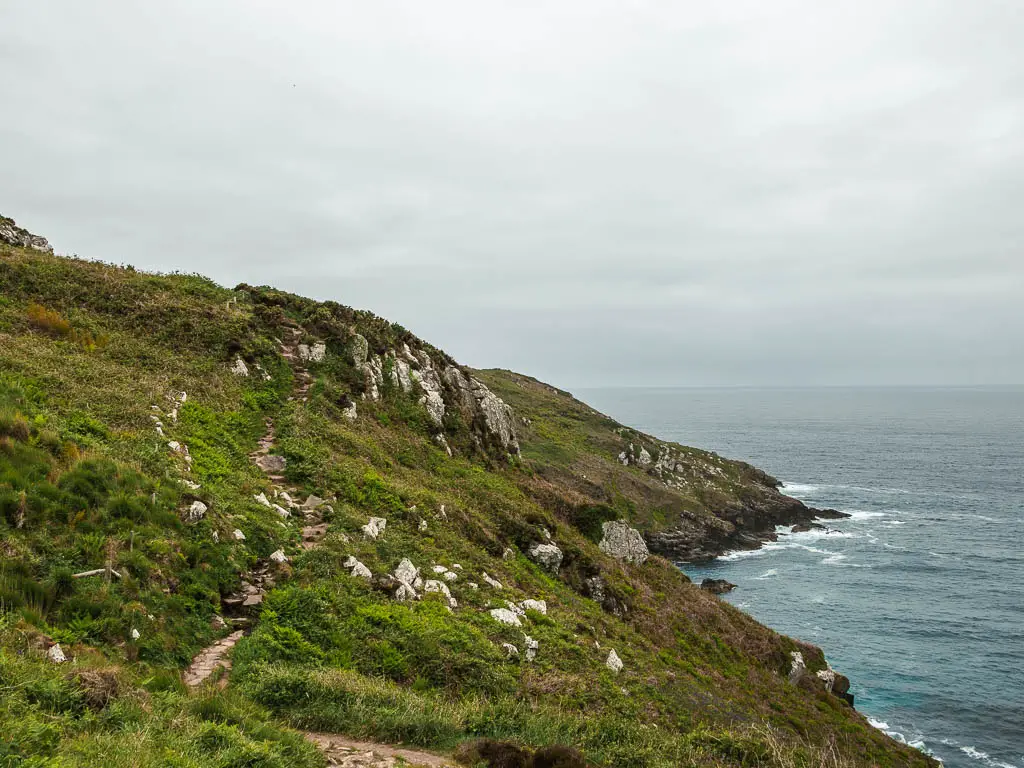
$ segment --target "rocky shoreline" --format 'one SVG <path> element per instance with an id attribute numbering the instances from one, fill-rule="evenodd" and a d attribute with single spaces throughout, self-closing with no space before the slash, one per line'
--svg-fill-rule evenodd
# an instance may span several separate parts
<path id="1" fill-rule="evenodd" d="M 685 563 L 707 562 L 729 552 L 759 549 L 766 543 L 777 540 L 776 526 L 794 526 L 798 532 L 820 527 L 819 520 L 842 519 L 850 516 L 835 509 L 820 509 L 807 506 L 797 499 L 785 495 L 778 490 L 781 483 L 765 475 L 767 482 L 761 487 L 764 492 L 740 505 L 715 510 L 716 520 L 711 524 L 698 517 L 682 517 L 677 525 L 671 529 L 649 533 L 646 539 L 650 550 L 676 562 Z"/>

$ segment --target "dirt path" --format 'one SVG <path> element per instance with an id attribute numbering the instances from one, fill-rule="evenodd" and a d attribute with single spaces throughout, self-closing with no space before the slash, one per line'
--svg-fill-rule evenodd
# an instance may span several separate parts
<path id="1" fill-rule="evenodd" d="M 327 757 L 329 765 L 335 768 L 395 768 L 402 765 L 446 768 L 457 764 L 449 759 L 430 753 L 370 742 L 363 742 L 332 734 L 306 733 L 306 738 L 315 743 Z M 291 497 L 299 491 L 284 488 L 286 460 L 272 452 L 275 446 L 276 435 L 273 419 L 266 419 L 266 429 L 250 459 L 271 481 L 273 490 L 272 504 L 279 502 L 289 507 L 289 513 L 304 514 L 301 545 L 304 550 L 314 549 L 326 534 L 328 525 L 317 510 L 298 506 Z M 183 675 L 184 684 L 192 688 L 204 683 L 219 669 L 229 671 L 231 667 L 230 652 L 244 635 L 244 630 L 237 630 L 201 651 Z M 224 608 L 243 611 L 261 604 L 266 590 L 274 585 L 268 562 L 261 562 L 243 577 L 241 592 L 223 599 Z M 287 341 L 281 341 L 281 353 L 293 370 L 295 385 L 289 400 L 306 402 L 313 380 L 299 351 L 299 341 L 303 334 L 297 326 L 286 326 Z"/>
<path id="2" fill-rule="evenodd" d="M 182 677 L 188 687 L 195 687 L 208 680 L 217 669 L 230 670 L 230 652 L 245 633 L 239 630 L 219 640 L 196 655 Z M 250 454 L 250 460 L 265 473 L 273 485 L 274 501 L 280 499 L 290 507 L 288 492 L 283 485 L 284 478 L 285 458 L 270 453 L 275 446 L 275 432 L 273 420 L 268 418 L 266 422 L 266 431 L 259 441 L 257 450 Z M 260 605 L 266 590 L 274 585 L 268 562 L 260 562 L 254 569 L 243 576 L 240 592 L 222 600 L 225 609 L 244 611 Z M 295 384 L 289 400 L 305 402 L 313 380 L 299 352 L 299 343 L 303 332 L 296 326 L 285 326 L 287 341 L 281 341 L 281 353 L 292 368 Z M 313 549 L 327 532 L 327 525 L 316 510 L 303 510 L 307 525 L 302 528 L 302 548 Z"/>
<path id="3" fill-rule="evenodd" d="M 433 753 L 384 745 L 376 743 L 358 741 L 334 734 L 306 733 L 306 738 L 314 742 L 329 759 L 329 765 L 341 768 L 392 768 L 403 763 L 413 766 L 425 766 L 429 768 L 445 768 L 458 766 L 453 760 Z"/>

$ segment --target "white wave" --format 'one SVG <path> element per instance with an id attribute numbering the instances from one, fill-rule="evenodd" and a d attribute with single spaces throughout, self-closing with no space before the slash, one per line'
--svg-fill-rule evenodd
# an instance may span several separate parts
<path id="1" fill-rule="evenodd" d="M 897 520 L 888 520 L 883 522 L 883 524 L 893 526 L 906 525 L 905 521 Z"/>
<path id="2" fill-rule="evenodd" d="M 846 555 L 836 553 L 824 558 L 821 562 L 821 564 L 831 565 L 836 564 L 842 561 L 848 559 Z"/>
<path id="3" fill-rule="evenodd" d="M 839 510 L 849 515 L 849 520 L 864 520 L 882 517 L 886 517 L 889 513 L 883 512 L 866 510 L 852 509 L 847 509 L 845 510 Z"/>
<path id="4" fill-rule="evenodd" d="M 721 555 L 716 559 L 720 561 L 724 561 L 728 562 L 765 555 L 771 550 L 767 547 L 763 547 L 759 549 L 745 550 L 738 550 Z"/>
<path id="5" fill-rule="evenodd" d="M 885 549 L 896 551 L 908 551 L 907 547 L 898 546 L 883 542 L 882 544 Z"/>
<path id="6" fill-rule="evenodd" d="M 773 577 L 778 575 L 777 569 L 770 569 L 759 576 L 753 578 L 756 580 L 765 580 Z"/>
<path id="7" fill-rule="evenodd" d="M 884 731 L 888 731 L 890 725 L 883 721 L 876 720 L 868 716 L 868 723 L 873 727 L 880 730 Z"/>
<path id="8" fill-rule="evenodd" d="M 788 495 L 801 494 L 810 494 L 819 490 L 819 487 L 814 485 L 795 483 L 783 482 L 781 490 Z"/>
<path id="9" fill-rule="evenodd" d="M 787 539 L 803 541 L 814 541 L 824 539 L 859 538 L 859 535 L 851 532 L 835 530 L 836 529 L 812 529 L 807 531 L 793 532 L 789 529 L 784 529 L 779 535 Z"/>
<path id="10" fill-rule="evenodd" d="M 970 745 L 960 747 L 960 751 L 964 753 L 969 757 L 983 762 L 987 765 L 993 768 L 1018 768 L 1013 764 L 1005 762 L 992 758 L 989 754 Z"/>

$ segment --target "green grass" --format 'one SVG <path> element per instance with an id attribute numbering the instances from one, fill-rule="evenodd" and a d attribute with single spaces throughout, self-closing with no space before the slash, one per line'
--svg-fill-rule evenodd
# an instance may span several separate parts
<path id="1" fill-rule="evenodd" d="M 386 388 L 380 403 L 362 399 L 362 377 L 347 354 L 356 331 L 378 355 L 406 343 L 446 365 L 452 360 L 396 324 L 334 303 L 320 303 L 267 288 L 225 289 L 194 275 L 156 275 L 14 249 L 0 250 L 0 729 L 0 765 L 134 765 L 231 766 L 320 765 L 313 750 L 279 722 L 444 749 L 480 735 L 534 745 L 571 743 L 603 765 L 924 765 L 928 759 L 883 735 L 821 688 L 788 684 L 789 653 L 799 648 L 813 671 L 825 665 L 821 651 L 777 634 L 690 583 L 671 563 L 656 557 L 641 567 L 621 564 L 598 550 L 602 522 L 622 516 L 653 527 L 670 525 L 685 510 L 714 525 L 716 505 L 763 492 L 756 469 L 677 447 L 694 476 L 675 491 L 615 457 L 631 442 L 664 451 L 666 445 L 624 428 L 549 386 L 506 372 L 481 372 L 480 377 L 529 421 L 521 426 L 522 456 L 511 462 L 477 444 L 475 426 L 449 414 L 444 427 L 454 458 L 439 449 L 417 394 Z M 196 651 L 225 631 L 212 628 L 221 600 L 255 563 L 280 547 L 288 554 L 251 633 L 237 646 L 229 693 L 186 694 L 175 680 Z M 284 520 L 252 499 L 271 486 L 247 459 L 271 417 L 295 492 L 330 498 L 329 532 L 317 551 L 300 550 L 300 519 Z M 429 576 L 431 565 L 463 566 L 450 588 L 459 606 L 452 612 L 437 594 L 398 604 L 386 590 L 350 576 L 342 564 L 350 555 L 383 576 L 407 556 Z M 304 340 L 325 342 L 328 359 L 310 367 L 315 379 L 307 402 L 288 401 L 293 373 L 276 349 L 286 323 L 299 326 Z M 74 671 L 116 668 L 119 691 L 98 709 Z M 531 611 L 519 629 L 497 624 L 488 610 L 530 598 L 547 601 L 547 616 Z M 558 576 L 543 572 L 525 554 L 548 530 L 565 553 Z M 541 644 L 536 660 L 507 659 L 502 642 L 524 647 L 524 632 Z M 234 377 L 228 370 L 236 355 L 267 370 L 271 379 Z M 55 667 L 42 660 L 41 644 L 62 643 L 75 665 Z M 359 532 L 370 515 L 388 518 L 385 535 L 373 542 Z M 195 498 L 209 506 L 202 521 L 187 523 L 184 512 Z M 167 445 L 169 439 L 189 445 L 192 472 Z M 70 576 L 109 564 L 122 578 Z M 627 665 L 616 677 L 604 665 L 612 647 Z M 595 576 L 604 580 L 606 600 L 598 605 L 587 585 Z M 483 584 L 483 571 L 506 585 L 501 593 Z M 348 402 L 358 403 L 355 423 L 341 416 Z M 182 390 L 189 394 L 173 421 L 169 414 Z"/>

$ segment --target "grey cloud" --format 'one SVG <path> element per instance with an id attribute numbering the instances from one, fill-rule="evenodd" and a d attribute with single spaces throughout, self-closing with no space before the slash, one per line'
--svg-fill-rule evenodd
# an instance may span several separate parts
<path id="1" fill-rule="evenodd" d="M 1024 258 L 1024 87 L 1018 64 L 1024 21 L 1009 3 L 914 0 L 815 3 L 804 0 L 718 3 L 596 2 L 242 2 L 150 4 L 119 0 L 49 2 L 10 4 L 0 34 L 0 163 L 0 210 L 51 238 L 59 250 L 156 269 L 200 270 L 225 283 L 265 283 L 374 310 L 416 331 L 471 365 L 513 367 L 562 384 L 1024 383 Z"/>

